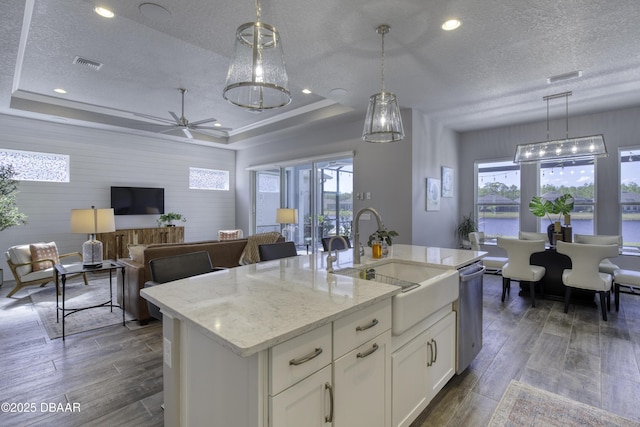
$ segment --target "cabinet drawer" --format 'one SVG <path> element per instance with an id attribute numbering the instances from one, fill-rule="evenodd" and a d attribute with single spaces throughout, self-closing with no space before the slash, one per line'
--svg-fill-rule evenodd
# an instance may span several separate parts
<path id="1" fill-rule="evenodd" d="M 273 396 L 290 386 L 312 374 L 327 365 L 331 363 L 332 347 L 331 323 L 323 326 L 275 346 L 270 351 L 270 395 Z"/>
<path id="2" fill-rule="evenodd" d="M 374 305 L 358 311 L 338 320 L 334 321 L 334 359 L 338 358 L 357 347 L 372 339 L 386 330 L 391 328 L 391 299 L 389 298 Z"/>

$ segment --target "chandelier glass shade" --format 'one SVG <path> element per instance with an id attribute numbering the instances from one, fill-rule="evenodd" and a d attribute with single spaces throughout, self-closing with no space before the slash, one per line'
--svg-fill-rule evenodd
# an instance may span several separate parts
<path id="1" fill-rule="evenodd" d="M 547 103 L 547 140 L 539 142 L 521 144 L 517 145 L 514 160 L 515 163 L 531 163 L 571 159 L 575 160 L 580 159 L 592 159 L 596 157 L 605 157 L 608 155 L 605 144 L 603 135 L 600 134 L 596 135 L 577 137 L 569 137 L 568 124 L 568 98 L 573 92 L 566 92 L 558 94 L 542 97 Z M 549 140 L 549 100 L 560 97 L 565 97 L 566 103 L 566 137 L 563 139 Z"/>
<path id="2" fill-rule="evenodd" d="M 385 91 L 384 80 L 384 35 L 389 32 L 390 27 L 384 24 L 377 27 L 377 33 L 382 36 L 382 47 L 381 74 L 382 88 L 381 92 L 371 96 L 369 102 L 365 120 L 362 138 L 365 141 L 373 143 L 395 142 L 401 140 L 405 137 L 400 110 L 398 104 L 396 95 L 394 93 Z"/>
<path id="3" fill-rule="evenodd" d="M 253 111 L 259 111 L 287 106 L 291 101 L 291 97 L 280 35 L 276 28 L 260 21 L 261 10 L 259 0 L 256 1 L 257 18 L 255 22 L 246 23 L 239 26 L 236 32 L 234 57 L 229 67 L 226 82 L 223 91 L 223 97 L 232 104 Z"/>

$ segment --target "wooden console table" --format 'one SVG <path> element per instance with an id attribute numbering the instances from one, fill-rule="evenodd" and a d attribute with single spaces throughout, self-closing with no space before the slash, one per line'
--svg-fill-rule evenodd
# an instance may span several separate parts
<path id="1" fill-rule="evenodd" d="M 129 258 L 128 244 L 145 244 L 168 243 L 184 243 L 184 226 L 174 226 L 172 227 L 139 228 L 125 229 L 121 229 L 108 233 L 98 233 L 95 238 L 103 243 L 103 259 L 111 259 L 116 260 L 119 258 Z"/>

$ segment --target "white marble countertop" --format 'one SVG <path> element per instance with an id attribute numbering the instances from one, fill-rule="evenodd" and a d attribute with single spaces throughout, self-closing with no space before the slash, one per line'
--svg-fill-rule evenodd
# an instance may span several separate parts
<path id="1" fill-rule="evenodd" d="M 385 299 L 390 298 L 402 290 L 396 286 L 326 273 L 326 252 L 249 265 L 188 278 L 141 290 L 141 295 L 160 307 L 162 311 L 183 321 L 190 322 L 214 340 L 240 356 L 248 356 L 294 337 Z M 401 245 L 393 245 L 391 258 L 432 267 L 453 269 L 461 267 L 484 257 L 485 252 Z M 338 260 L 334 265 L 335 269 L 353 266 L 352 251 L 338 252 Z M 363 264 L 381 262 L 366 256 L 361 259 Z"/>

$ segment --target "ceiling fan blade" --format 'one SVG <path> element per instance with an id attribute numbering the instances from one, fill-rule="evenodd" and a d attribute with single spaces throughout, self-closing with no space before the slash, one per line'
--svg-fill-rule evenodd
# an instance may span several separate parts
<path id="1" fill-rule="evenodd" d="M 206 119 L 194 122 L 191 122 L 190 125 L 197 126 L 203 124 L 217 121 L 217 119 L 213 118 L 208 118 L 210 119 Z"/>
<path id="2" fill-rule="evenodd" d="M 232 128 L 222 127 L 202 126 L 192 126 L 190 123 L 189 127 L 190 129 L 203 130 L 223 131 L 228 131 L 232 130 Z"/>
<path id="3" fill-rule="evenodd" d="M 193 135 L 190 132 L 188 128 L 184 127 L 183 126 L 182 130 L 185 135 L 188 139 L 193 139 Z"/>
<path id="4" fill-rule="evenodd" d="M 180 122 L 180 118 L 176 115 L 177 114 L 171 111 L 169 111 L 169 114 L 174 118 L 176 123 Z"/>
<path id="5" fill-rule="evenodd" d="M 176 130 L 176 126 L 171 126 L 166 129 L 159 132 L 157 133 L 162 133 L 162 134 L 166 133 L 170 133 Z"/>
<path id="6" fill-rule="evenodd" d="M 141 117 L 166 123 L 169 124 L 174 124 L 176 123 L 172 120 L 154 116 L 138 113 L 134 113 L 135 116 Z"/>

